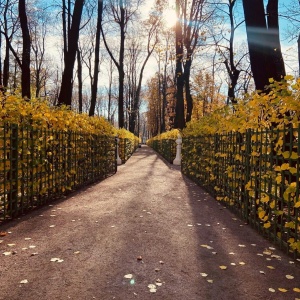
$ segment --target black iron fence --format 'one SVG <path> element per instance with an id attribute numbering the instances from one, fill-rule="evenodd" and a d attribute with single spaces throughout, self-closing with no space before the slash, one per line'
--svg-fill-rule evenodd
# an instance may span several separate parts
<path id="1" fill-rule="evenodd" d="M 114 137 L 102 136 L 71 132 L 37 129 L 10 124 L 0 125 L 0 222 L 6 219 L 13 218 L 64 194 L 79 187 L 102 179 L 117 172 L 116 157 L 116 142 Z"/>
<path id="2" fill-rule="evenodd" d="M 125 163 L 131 156 L 138 147 L 139 143 L 138 139 L 120 138 L 119 141 L 119 156 L 122 161 L 122 163 Z"/>
<path id="3" fill-rule="evenodd" d="M 300 255 L 300 174 L 299 170 L 300 160 L 300 127 L 298 128 L 287 128 L 280 130 L 257 131 L 249 130 L 243 134 L 235 132 L 195 137 L 183 138 L 182 161 L 182 172 L 200 185 L 204 187 L 215 197 L 236 211 L 241 217 L 264 235 L 272 239 L 283 248 Z"/>
<path id="4" fill-rule="evenodd" d="M 162 156 L 170 163 L 172 163 L 176 156 L 176 139 L 153 139 L 148 145 L 152 148 Z"/>

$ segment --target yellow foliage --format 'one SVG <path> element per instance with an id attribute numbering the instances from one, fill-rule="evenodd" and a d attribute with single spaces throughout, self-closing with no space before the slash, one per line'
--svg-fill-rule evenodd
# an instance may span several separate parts
<path id="1" fill-rule="evenodd" d="M 35 99 L 28 101 L 23 100 L 19 95 L 8 95 L 6 96 L 0 95 L 0 105 L 2 109 L 0 111 L 0 119 L 2 123 L 6 122 L 21 125 L 28 125 L 34 128 L 45 129 L 51 129 L 63 131 L 69 131 L 93 134 L 102 135 L 107 135 L 112 136 L 114 132 L 113 126 L 106 120 L 102 117 L 90 117 L 86 114 L 79 114 L 71 110 L 64 106 L 58 107 L 50 106 L 48 102 L 43 100 Z"/>
<path id="2" fill-rule="evenodd" d="M 298 117 L 300 112 L 300 78 L 294 81 L 293 77 L 288 75 L 286 81 L 278 82 L 272 81 L 270 86 L 271 90 L 268 94 L 263 94 L 255 92 L 249 95 L 245 95 L 244 99 L 239 99 L 233 110 L 229 106 L 224 106 L 215 110 L 208 115 L 206 115 L 199 120 L 195 120 L 188 123 L 186 128 L 183 131 L 184 135 L 191 135 L 193 136 L 205 134 L 224 133 L 233 131 L 244 132 L 248 129 L 256 129 L 260 130 L 273 128 L 276 123 L 278 129 L 282 129 L 285 125 L 292 124 L 293 128 L 298 127 L 299 123 Z M 296 155 L 292 153 L 291 159 L 296 159 Z"/>

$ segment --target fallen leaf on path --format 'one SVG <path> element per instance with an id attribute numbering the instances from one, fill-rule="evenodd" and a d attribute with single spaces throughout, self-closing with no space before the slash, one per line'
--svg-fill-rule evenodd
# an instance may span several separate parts
<path id="1" fill-rule="evenodd" d="M 239 262 L 240 265 L 245 265 L 245 263 L 243 262 Z"/>
<path id="2" fill-rule="evenodd" d="M 222 270 L 226 270 L 227 268 L 228 267 L 223 265 L 218 267 Z"/>
<path id="3" fill-rule="evenodd" d="M 29 282 L 27 281 L 29 280 L 25 279 L 19 282 L 22 284 L 27 284 Z"/>
<path id="4" fill-rule="evenodd" d="M 79 251 L 75 251 L 74 254 L 79 254 L 81 252 Z"/>
<path id="5" fill-rule="evenodd" d="M 36 248 L 36 246 L 34 245 L 30 245 L 29 248 L 32 249 Z"/>
<path id="6" fill-rule="evenodd" d="M 17 244 L 7 244 L 8 247 L 12 247 L 16 245 Z"/>
<path id="7" fill-rule="evenodd" d="M 206 281 L 209 283 L 213 283 L 213 280 L 209 279 Z"/>
<path id="8" fill-rule="evenodd" d="M 265 272 L 263 271 L 259 271 L 260 274 L 264 274 L 265 276 Z"/>
<path id="9" fill-rule="evenodd" d="M 209 249 L 213 249 L 214 248 L 208 245 L 203 245 L 205 244 L 199 246 Z"/>
<path id="10" fill-rule="evenodd" d="M 31 238 L 25 238 L 26 241 L 31 240 Z"/>
<path id="11" fill-rule="evenodd" d="M 252 244 L 250 245 L 255 247 L 256 245 L 257 244 Z"/>
<path id="12" fill-rule="evenodd" d="M 0 237 L 3 237 L 7 235 L 7 233 L 5 232 L 0 232 Z"/>
<path id="13" fill-rule="evenodd" d="M 276 292 L 275 289 L 271 288 L 269 288 L 269 290 L 270 292 L 275 293 Z"/>
<path id="14" fill-rule="evenodd" d="M 149 284 L 148 287 L 150 289 L 156 289 L 156 285 L 152 284 Z"/>
<path id="15" fill-rule="evenodd" d="M 278 290 L 284 293 L 288 291 L 289 290 L 287 290 L 283 288 L 278 288 Z"/>
<path id="16" fill-rule="evenodd" d="M 127 279 L 132 279 L 133 277 L 133 275 L 131 274 L 127 274 L 123 277 Z"/>
<path id="17" fill-rule="evenodd" d="M 294 279 L 294 276 L 290 275 L 286 275 L 286 278 L 289 279 Z"/>
<path id="18" fill-rule="evenodd" d="M 228 253 L 231 255 L 235 255 L 235 253 L 233 252 Z"/>
<path id="19" fill-rule="evenodd" d="M 203 277 L 207 277 L 209 275 L 205 273 L 201 273 L 199 274 Z"/>
<path id="20" fill-rule="evenodd" d="M 231 265 L 236 266 L 236 263 L 231 263 Z"/>
<path id="21" fill-rule="evenodd" d="M 300 293 L 300 288 L 293 288 L 293 291 L 299 293 Z"/>
<path id="22" fill-rule="evenodd" d="M 267 266 L 267 268 L 271 269 L 275 269 L 275 267 L 271 266 Z"/>
<path id="23" fill-rule="evenodd" d="M 237 245 L 240 247 L 244 247 L 243 248 L 247 246 L 242 244 L 241 244 Z"/>
<path id="24" fill-rule="evenodd" d="M 56 226 L 55 225 L 51 225 L 48 227 L 52 228 Z"/>
<path id="25" fill-rule="evenodd" d="M 4 252 L 3 255 L 7 256 L 12 254 L 12 252 Z"/>
<path id="26" fill-rule="evenodd" d="M 51 260 L 49 261 L 54 262 L 59 262 L 60 263 L 64 261 L 63 259 L 57 258 L 51 258 Z"/>

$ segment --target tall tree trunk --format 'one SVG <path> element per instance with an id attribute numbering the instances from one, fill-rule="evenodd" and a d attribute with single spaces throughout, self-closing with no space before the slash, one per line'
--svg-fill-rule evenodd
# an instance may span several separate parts
<path id="1" fill-rule="evenodd" d="M 280 80 L 285 74 L 279 39 L 278 20 L 278 0 L 268 0 L 268 6 L 271 12 L 268 17 L 269 29 L 267 27 L 265 16 L 263 0 L 251 0 L 253 1 L 243 0 L 243 3 L 248 43 L 251 67 L 255 84 L 257 90 L 264 90 L 269 84 L 269 78 L 273 78 L 276 80 Z M 278 50 L 279 54 L 275 54 Z"/>
<path id="2" fill-rule="evenodd" d="M 193 100 L 190 89 L 190 76 L 192 61 L 192 53 L 189 53 L 188 51 L 186 62 L 184 68 L 184 76 L 185 90 L 186 102 L 187 106 L 186 115 L 186 122 L 192 121 L 191 120 L 191 119 L 193 108 Z"/>
<path id="3" fill-rule="evenodd" d="M 72 80 L 73 76 L 73 72 L 78 45 L 79 34 L 81 17 L 84 3 L 84 0 L 76 0 L 74 7 L 73 15 L 72 19 L 72 23 L 68 37 L 68 48 L 63 75 L 62 78 L 61 88 L 58 100 L 58 105 L 64 104 L 71 107 L 72 97 L 72 88 L 73 84 Z"/>
<path id="4" fill-rule="evenodd" d="M 9 77 L 9 67 L 10 63 L 9 48 L 8 42 L 6 39 L 6 43 L 5 56 L 3 66 L 3 84 L 4 88 L 6 88 L 8 87 Z"/>
<path id="5" fill-rule="evenodd" d="M 22 72 L 21 76 L 22 94 L 22 98 L 26 97 L 29 99 L 31 98 L 30 83 L 30 57 L 31 43 L 28 25 L 25 0 L 19 0 L 19 12 L 20 24 L 22 32 L 23 45 L 22 58 Z"/>
<path id="6" fill-rule="evenodd" d="M 278 0 L 269 0 L 267 6 L 267 12 L 268 30 L 268 34 L 270 42 L 267 44 L 269 45 L 270 57 L 272 64 L 271 68 L 272 76 L 276 81 L 281 81 L 286 74 L 284 62 L 282 54 L 279 34 L 279 30 L 278 9 Z"/>
<path id="7" fill-rule="evenodd" d="M 2 35 L 0 32 L 0 91 L 4 92 L 3 81 L 2 63 Z"/>
<path id="8" fill-rule="evenodd" d="M 183 94 L 184 90 L 184 83 L 183 66 L 182 68 L 183 60 L 183 46 L 182 27 L 179 20 L 180 10 L 180 1 L 176 0 L 176 11 L 178 19 L 176 25 L 176 69 L 175 73 L 176 79 L 176 102 L 175 113 L 174 128 L 182 129 L 185 127 L 184 108 L 184 98 Z"/>
<path id="9" fill-rule="evenodd" d="M 82 113 L 83 109 L 83 97 L 82 93 L 83 89 L 82 70 L 82 63 L 81 54 L 79 49 L 77 49 L 77 64 L 78 68 L 77 72 L 78 82 L 78 95 L 79 113 Z"/>
<path id="10" fill-rule="evenodd" d="M 124 80 L 125 76 L 124 67 L 124 63 L 125 43 L 125 12 L 123 0 L 120 0 L 120 11 L 121 15 L 120 30 L 120 43 L 119 64 L 119 69 L 118 67 L 119 74 L 119 93 L 118 114 L 119 128 L 123 128 L 124 126 Z"/>
<path id="11" fill-rule="evenodd" d="M 98 10 L 97 23 L 95 47 L 95 53 L 94 72 L 91 95 L 91 103 L 89 112 L 89 116 L 93 116 L 95 112 L 96 101 L 97 97 L 98 82 L 100 54 L 100 45 L 101 25 L 102 21 L 103 5 L 103 0 L 98 0 Z"/>
<path id="12" fill-rule="evenodd" d="M 298 76 L 300 79 L 300 33 L 299 35 L 297 43 L 298 41 L 298 65 L 299 63 L 298 68 Z"/>

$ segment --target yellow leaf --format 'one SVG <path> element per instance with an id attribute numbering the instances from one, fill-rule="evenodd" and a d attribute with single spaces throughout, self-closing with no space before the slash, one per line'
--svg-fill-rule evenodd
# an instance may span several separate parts
<path id="1" fill-rule="evenodd" d="M 284 293 L 288 291 L 289 290 L 287 290 L 283 288 L 278 288 L 279 291 L 284 292 Z"/>
<path id="2" fill-rule="evenodd" d="M 297 160 L 298 158 L 298 154 L 296 152 L 292 152 L 290 158 L 290 159 Z"/>
<path id="3" fill-rule="evenodd" d="M 263 211 L 260 211 L 258 215 L 260 219 L 263 219 L 266 213 L 266 212 L 262 210 Z"/>
<path id="4" fill-rule="evenodd" d="M 225 270 L 227 269 L 227 266 L 222 266 L 224 265 L 220 266 L 219 265 L 220 269 Z"/>
<path id="5" fill-rule="evenodd" d="M 287 163 L 285 163 L 281 165 L 281 170 L 288 170 L 289 168 L 289 164 Z"/>
<path id="6" fill-rule="evenodd" d="M 270 204 L 270 208 L 273 209 L 275 208 L 275 200 L 273 200 Z"/>
<path id="7" fill-rule="evenodd" d="M 293 291 L 299 293 L 300 293 L 300 288 L 293 288 Z"/>
<path id="8" fill-rule="evenodd" d="M 267 266 L 267 268 L 272 269 L 276 269 L 272 266 Z"/>
<path id="9" fill-rule="evenodd" d="M 264 224 L 264 228 L 270 228 L 271 227 L 271 223 L 269 222 L 268 222 Z"/>
<path id="10" fill-rule="evenodd" d="M 288 151 L 286 151 L 282 153 L 282 156 L 286 159 L 288 159 L 290 156 L 290 152 Z"/>
<path id="11" fill-rule="evenodd" d="M 300 208 L 300 201 L 296 202 L 297 203 L 293 206 L 296 208 Z"/>
<path id="12" fill-rule="evenodd" d="M 286 275 L 286 278 L 289 279 L 294 279 L 294 276 L 290 275 Z"/>

